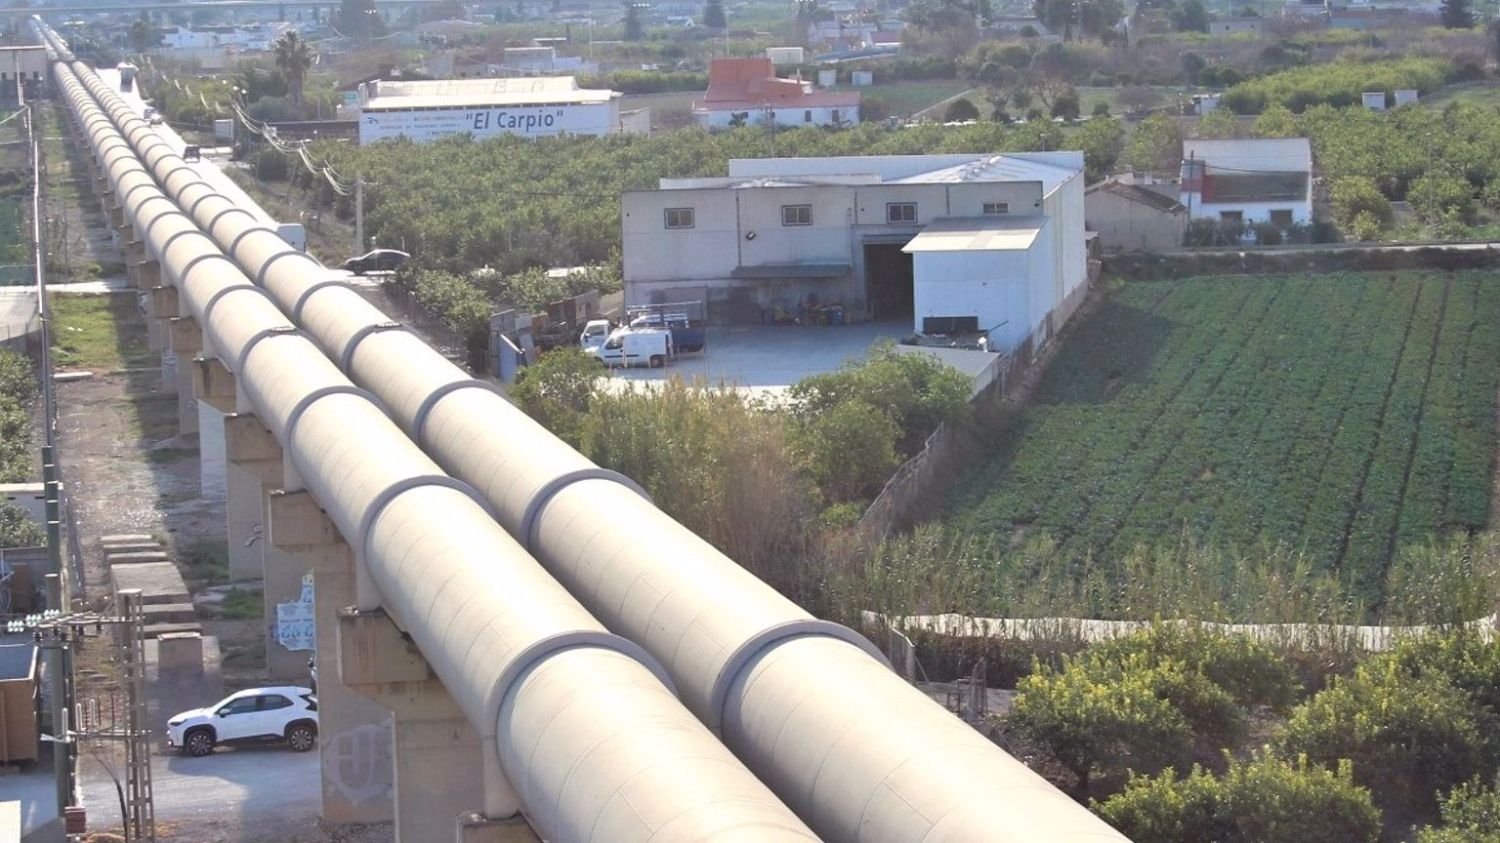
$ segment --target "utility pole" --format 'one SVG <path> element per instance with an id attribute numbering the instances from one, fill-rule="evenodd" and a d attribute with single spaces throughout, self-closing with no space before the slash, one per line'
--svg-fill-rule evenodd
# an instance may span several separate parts
<path id="1" fill-rule="evenodd" d="M 365 250 L 364 227 L 364 185 L 362 172 L 356 174 L 355 185 L 355 227 L 356 245 L 355 254 L 363 254 Z"/>
<path id="2" fill-rule="evenodd" d="M 120 591 L 116 614 L 70 613 L 57 608 L 65 599 L 60 576 L 51 573 L 45 577 L 49 607 L 45 613 L 12 620 L 5 627 L 10 632 L 32 631 L 33 640 L 43 653 L 50 681 L 53 755 L 57 773 L 55 783 L 59 817 L 65 823 L 76 792 L 76 777 L 70 760 L 80 739 L 111 739 L 124 741 L 128 777 L 121 795 L 121 822 L 125 840 L 131 843 L 148 843 L 155 840 L 154 807 L 146 697 L 142 598 L 139 589 Z M 119 729 L 112 718 L 108 729 L 91 729 L 77 720 L 73 695 L 72 650 L 89 638 L 103 638 L 105 625 L 111 627 L 118 654 L 126 696 L 126 728 Z"/>
<path id="3" fill-rule="evenodd" d="M 66 809 L 73 804 L 74 783 L 70 762 L 68 735 L 68 711 L 63 650 L 61 646 L 48 646 L 44 644 L 45 660 L 50 686 L 50 709 L 56 809 L 57 818 L 65 821 Z M 50 573 L 45 576 L 48 610 L 62 612 L 63 591 L 59 574 Z"/>

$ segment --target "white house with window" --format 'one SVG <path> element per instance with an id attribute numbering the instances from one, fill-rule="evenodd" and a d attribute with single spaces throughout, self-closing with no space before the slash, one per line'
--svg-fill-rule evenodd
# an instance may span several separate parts
<path id="1" fill-rule="evenodd" d="M 1180 195 L 1190 219 L 1211 219 L 1228 225 L 1268 223 L 1284 229 L 1312 223 L 1312 157 L 1307 138 L 1255 138 L 1251 139 L 1185 139 L 1183 143 Z"/>
<path id="2" fill-rule="evenodd" d="M 1007 350 L 1046 340 L 1081 298 L 1086 286 L 1082 154 L 1078 152 L 1014 153 L 731 160 L 728 177 L 661 180 L 659 189 L 626 192 L 622 198 L 623 264 L 627 305 L 704 300 L 709 319 L 719 324 L 781 322 L 807 318 L 832 305 L 840 306 L 849 320 L 900 320 L 921 333 L 989 332 L 993 348 Z"/>

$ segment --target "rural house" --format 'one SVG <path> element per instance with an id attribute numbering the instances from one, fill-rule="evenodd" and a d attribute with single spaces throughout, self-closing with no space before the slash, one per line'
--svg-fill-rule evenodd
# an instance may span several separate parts
<path id="1" fill-rule="evenodd" d="M 1312 223 L 1312 158 L 1307 138 L 1257 138 L 1253 139 L 1187 139 L 1183 141 L 1180 198 L 1191 220 L 1209 219 L 1232 225 L 1266 223 L 1285 229 Z"/>

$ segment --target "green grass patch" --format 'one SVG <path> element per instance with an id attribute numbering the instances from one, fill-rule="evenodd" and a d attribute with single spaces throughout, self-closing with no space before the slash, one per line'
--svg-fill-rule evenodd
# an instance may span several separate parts
<path id="1" fill-rule="evenodd" d="M 235 620 L 243 620 L 258 619 L 262 617 L 264 612 L 264 603 L 262 594 L 236 588 L 225 592 L 225 598 L 221 605 L 221 615 L 224 619 Z"/>
<path id="2" fill-rule="evenodd" d="M 90 370 L 107 372 L 154 365 L 157 361 L 156 355 L 148 349 L 145 323 L 132 292 L 104 295 L 77 295 L 53 294 L 50 299 L 53 320 L 52 341 L 56 364 L 61 368 Z"/>
<path id="3" fill-rule="evenodd" d="M 846 85 L 840 86 L 835 90 L 860 92 L 865 96 L 880 100 L 885 103 L 887 113 L 892 116 L 908 117 L 973 88 L 973 84 L 963 80 L 930 80 L 924 81 L 900 82 L 876 86 L 856 88 Z"/>
<path id="4" fill-rule="evenodd" d="M 1068 337 L 1028 405 L 994 443 L 993 453 L 956 482 L 948 504 L 948 524 L 966 535 L 1050 549 L 1027 562 L 1059 574 L 1110 571 L 1135 550 L 1166 551 L 1189 544 L 1222 550 L 1228 558 L 1265 559 L 1278 554 L 1334 576 L 1348 597 L 1369 607 L 1381 606 L 1392 567 L 1435 540 L 1484 527 L 1488 518 L 1496 433 L 1495 404 L 1500 368 L 1500 287 L 1488 273 L 1402 273 L 1200 278 L 1122 284 Z"/>
<path id="5" fill-rule="evenodd" d="M 229 581 L 229 557 L 227 539 L 200 539 L 185 544 L 178 548 L 178 561 L 185 579 L 193 586 L 211 585 Z"/>

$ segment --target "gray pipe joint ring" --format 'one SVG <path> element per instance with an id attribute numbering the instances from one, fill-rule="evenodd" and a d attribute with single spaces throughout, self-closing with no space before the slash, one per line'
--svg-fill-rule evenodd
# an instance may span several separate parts
<path id="1" fill-rule="evenodd" d="M 384 508 L 404 493 L 418 488 L 431 487 L 447 488 L 463 493 L 476 503 L 487 516 L 493 519 L 494 515 L 488 503 L 472 486 L 446 474 L 434 474 L 404 478 L 381 491 L 373 500 L 362 516 L 356 530 L 353 546 L 357 548 L 361 559 L 367 559 L 369 535 Z M 364 395 L 379 407 L 379 403 L 367 392 L 358 388 L 330 387 L 312 393 L 301 401 L 294 410 L 298 417 L 317 397 L 338 392 Z M 292 431 L 296 416 L 288 421 L 286 436 L 289 445 L 292 441 Z"/>
<path id="2" fill-rule="evenodd" d="M 513 687 L 525 672 L 554 655 L 567 650 L 590 647 L 616 652 L 641 664 L 675 696 L 677 692 L 674 684 L 662 665 L 636 642 L 605 631 L 579 630 L 552 635 L 531 644 L 514 657 L 496 680 L 495 687 L 501 689 L 494 715 L 504 708 L 512 694 Z"/>
<path id="3" fill-rule="evenodd" d="M 412 423 L 411 438 L 420 445 L 423 441 L 424 428 L 429 415 L 441 399 L 454 392 L 469 388 L 479 388 L 496 394 L 507 400 L 503 391 L 496 385 L 480 379 L 466 379 L 448 383 L 436 389 L 426 397 L 415 412 Z"/>
<path id="4" fill-rule="evenodd" d="M 406 326 L 398 322 L 389 321 L 365 325 L 356 331 L 346 343 L 336 362 L 341 370 L 347 374 L 351 371 L 353 357 L 360 343 L 372 334 L 388 331 L 406 330 Z M 300 322 L 302 306 L 313 292 L 323 287 L 334 285 L 347 286 L 337 281 L 325 281 L 311 287 L 299 298 L 294 311 L 295 319 Z"/>
<path id="5" fill-rule="evenodd" d="M 246 341 L 236 357 L 234 373 L 238 376 L 243 376 L 244 369 L 249 355 L 258 343 L 268 338 L 287 335 L 301 335 L 300 331 L 291 325 L 280 325 L 259 330 Z M 211 298 L 211 303 L 215 302 L 219 296 L 237 290 L 252 290 L 258 293 L 261 292 L 252 286 L 244 285 L 239 285 L 221 291 Z M 293 414 L 288 419 L 294 419 L 301 410 L 294 408 Z M 311 393 L 309 397 L 318 395 L 323 391 L 319 390 Z M 298 408 L 302 407 L 299 402 Z"/>
<path id="6" fill-rule="evenodd" d="M 254 280 L 257 285 L 263 285 L 266 275 L 271 267 L 279 260 L 286 257 L 297 256 L 305 257 L 304 253 L 290 246 L 287 250 L 274 254 L 261 265 Z M 271 233 L 280 239 L 280 235 L 272 231 Z M 238 245 L 239 239 L 237 237 L 234 246 Z M 269 229 L 257 229 L 269 231 Z"/>
<path id="7" fill-rule="evenodd" d="M 213 216 L 203 229 L 211 235 L 221 218 L 230 214 L 237 213 L 242 214 L 250 218 L 252 222 L 256 222 L 256 218 L 248 211 L 242 208 L 236 207 L 231 207 L 223 210 Z M 225 198 L 220 194 L 211 194 L 220 198 Z M 193 210 L 196 214 L 196 202 Z"/>
<path id="8" fill-rule="evenodd" d="M 331 287 L 348 287 L 348 282 L 340 278 L 332 278 L 316 282 L 306 288 L 297 298 L 292 308 L 291 315 L 294 321 L 301 322 L 303 309 L 312 295 L 323 289 Z M 354 336 L 359 337 L 364 328 Z M 382 325 L 395 323 L 386 323 L 375 323 Z M 341 364 L 340 369 L 347 368 Z"/>
<path id="9" fill-rule="evenodd" d="M 633 479 L 614 471 L 594 466 L 563 474 L 550 480 L 534 493 L 523 513 L 516 535 L 528 551 L 534 551 L 541 512 L 550 500 L 570 485 L 583 480 L 598 479 L 615 482 L 635 492 L 649 502 L 651 496 Z"/>
<path id="10" fill-rule="evenodd" d="M 715 735 L 722 735 L 726 706 L 730 689 L 739 678 L 741 673 L 758 655 L 792 639 L 810 637 L 830 638 L 853 645 L 885 666 L 890 667 L 887 657 L 872 642 L 848 627 L 826 620 L 809 618 L 775 625 L 754 635 L 735 650 L 721 668 L 711 689 L 708 706 L 706 724 Z"/>

